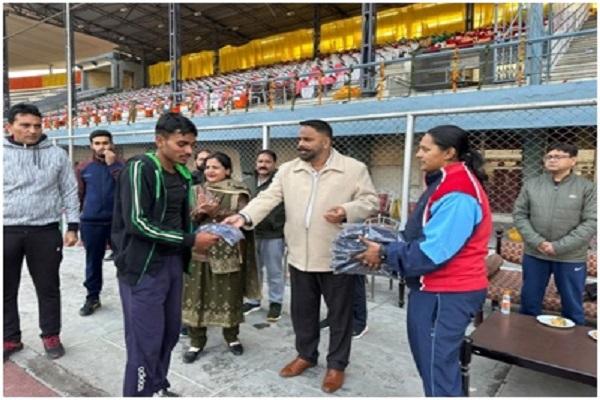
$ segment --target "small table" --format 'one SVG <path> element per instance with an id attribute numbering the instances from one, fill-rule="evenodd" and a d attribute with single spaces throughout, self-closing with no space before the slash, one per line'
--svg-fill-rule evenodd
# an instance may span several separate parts
<path id="1" fill-rule="evenodd" d="M 514 313 L 504 315 L 496 311 L 481 323 L 465 340 L 461 354 L 461 365 L 465 395 L 468 396 L 469 380 L 469 365 L 472 353 L 478 355 L 576 381 L 595 386 L 597 385 L 597 343 L 587 335 L 593 328 L 581 326 L 567 329 L 562 329 L 546 326 L 538 322 L 535 317 Z"/>

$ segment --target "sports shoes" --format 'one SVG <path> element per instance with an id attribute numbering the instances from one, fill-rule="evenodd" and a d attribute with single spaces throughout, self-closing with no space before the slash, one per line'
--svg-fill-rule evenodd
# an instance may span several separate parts
<path id="1" fill-rule="evenodd" d="M 160 389 L 159 391 L 155 393 L 153 397 L 181 397 L 179 394 L 172 392 L 167 389 Z"/>
<path id="2" fill-rule="evenodd" d="M 368 326 L 364 325 L 366 326 L 361 330 L 353 330 L 352 337 L 354 339 L 359 339 L 363 337 L 368 331 Z"/>
<path id="3" fill-rule="evenodd" d="M 268 312 L 267 317 L 267 321 L 271 322 L 275 322 L 281 319 L 281 315 L 282 305 L 279 303 L 270 303 L 269 311 Z"/>
<path id="4" fill-rule="evenodd" d="M 244 315 L 249 315 L 249 314 L 258 310 L 260 310 L 260 304 L 258 304 L 244 303 L 242 306 L 242 310 Z"/>
<path id="5" fill-rule="evenodd" d="M 324 329 L 329 327 L 329 322 L 327 318 L 325 318 L 319 322 L 319 329 Z"/>
<path id="6" fill-rule="evenodd" d="M 111 253 L 107 255 L 104 259 L 104 261 L 114 261 L 114 252 L 111 252 Z"/>
<path id="7" fill-rule="evenodd" d="M 86 299 L 85 303 L 84 304 L 79 311 L 80 316 L 88 316 L 92 314 L 98 309 L 101 307 L 101 303 L 99 299 Z"/>
<path id="8" fill-rule="evenodd" d="M 3 347 L 4 361 L 6 361 L 9 357 L 11 355 L 23 349 L 23 343 L 19 341 L 9 341 L 5 340 L 3 343 Z"/>
<path id="9" fill-rule="evenodd" d="M 65 354 L 65 350 L 62 344 L 58 335 L 52 335 L 54 336 L 43 337 L 42 339 L 44 347 L 46 354 L 49 359 L 56 359 L 61 357 Z"/>

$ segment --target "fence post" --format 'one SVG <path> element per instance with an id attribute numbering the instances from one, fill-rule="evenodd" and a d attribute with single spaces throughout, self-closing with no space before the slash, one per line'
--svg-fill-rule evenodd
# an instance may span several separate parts
<path id="1" fill-rule="evenodd" d="M 270 128 L 272 128 L 268 125 L 263 125 L 262 128 L 262 149 L 269 149 L 270 145 Z"/>
<path id="2" fill-rule="evenodd" d="M 403 230 L 406 225 L 409 212 L 410 191 L 412 160 L 414 133 L 414 115 L 408 114 L 406 118 L 406 127 L 404 151 L 404 156 L 403 171 L 402 184 L 401 207 L 401 220 L 400 229 Z"/>

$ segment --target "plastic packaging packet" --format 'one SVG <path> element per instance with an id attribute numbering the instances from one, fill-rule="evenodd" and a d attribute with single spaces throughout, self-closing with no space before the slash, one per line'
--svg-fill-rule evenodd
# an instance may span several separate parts
<path id="1" fill-rule="evenodd" d="M 240 229 L 230 225 L 223 224 L 209 223 L 211 224 L 201 225 L 195 232 L 206 232 L 214 234 L 222 238 L 229 246 L 233 246 L 239 242 L 240 240 L 244 239 L 244 236 Z"/>
<path id="2" fill-rule="evenodd" d="M 388 226 L 369 224 L 345 224 L 343 229 L 338 235 L 334 241 L 332 247 L 332 267 L 334 274 L 346 273 L 347 274 L 365 274 L 391 276 L 397 275 L 386 263 L 382 263 L 380 269 L 376 271 L 370 269 L 354 258 L 357 255 L 365 251 L 367 247 L 360 239 L 360 237 L 382 244 L 387 244 L 399 240 L 398 232 Z"/>

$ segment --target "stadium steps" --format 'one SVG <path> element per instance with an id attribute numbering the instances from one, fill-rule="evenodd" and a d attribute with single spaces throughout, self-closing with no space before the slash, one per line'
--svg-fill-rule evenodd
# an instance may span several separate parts
<path id="1" fill-rule="evenodd" d="M 569 81 L 583 79 L 593 79 L 597 78 L 597 35 L 591 35 L 593 36 L 574 37 L 567 51 L 551 71 L 551 81 Z M 581 30 L 595 29 L 597 26 L 597 18 L 594 14 L 582 26 Z"/>

